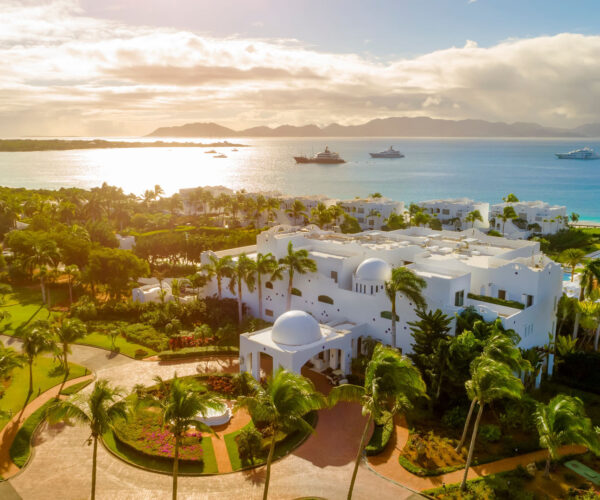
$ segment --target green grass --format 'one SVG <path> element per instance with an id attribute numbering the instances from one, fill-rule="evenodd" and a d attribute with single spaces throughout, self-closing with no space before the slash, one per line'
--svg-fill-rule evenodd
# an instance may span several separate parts
<path id="1" fill-rule="evenodd" d="M 142 345 L 129 342 L 124 337 L 118 337 L 115 341 L 115 345 L 118 349 L 118 353 L 134 358 L 136 350 L 141 349 L 147 352 L 149 356 L 155 355 L 156 351 Z M 112 342 L 110 337 L 98 332 L 91 332 L 78 342 L 78 344 L 94 346 L 112 351 Z"/>
<path id="2" fill-rule="evenodd" d="M 13 416 L 21 410 L 26 402 L 29 385 L 29 369 L 27 363 L 23 367 L 13 370 L 10 384 L 6 389 L 3 396 L 0 400 L 0 410 L 11 412 Z M 36 398 L 38 395 L 55 386 L 60 384 L 64 377 L 64 373 L 55 369 L 61 364 L 55 362 L 52 358 L 46 357 L 38 357 L 33 364 L 33 392 L 29 400 L 29 402 Z M 69 380 L 75 378 L 80 377 L 88 373 L 86 368 L 75 364 L 69 363 L 70 369 Z M 7 418 L 0 418 L 0 429 L 4 427 L 9 419 Z"/>
<path id="3" fill-rule="evenodd" d="M 108 449 L 124 461 L 149 469 L 156 471 L 170 474 L 172 471 L 172 460 L 165 458 L 152 457 L 122 443 L 116 439 L 112 430 L 102 436 L 103 443 Z M 182 475 L 191 475 L 218 474 L 217 464 L 211 437 L 204 437 L 201 444 L 203 449 L 203 464 L 179 461 L 179 470 Z"/>
<path id="4" fill-rule="evenodd" d="M 242 429 L 238 429 L 238 430 L 231 433 L 225 435 L 223 439 L 224 439 L 233 471 L 239 470 L 244 466 L 239 456 L 238 451 L 237 444 L 235 440 L 237 436 L 238 436 Z M 253 427 L 253 423 L 251 422 L 244 427 L 245 428 Z"/>
<path id="5" fill-rule="evenodd" d="M 2 322 L 2 333 L 9 335 L 13 335 L 18 334 L 18 329 L 35 320 L 48 319 L 50 315 L 50 311 L 41 303 L 41 295 L 39 290 L 27 289 L 19 289 L 13 293 L 9 294 L 5 303 L 1 308 L 10 314 L 10 318 Z"/>
<path id="6" fill-rule="evenodd" d="M 18 431 L 12 444 L 10 450 L 10 457 L 14 464 L 21 468 L 27 463 L 31 453 L 31 439 L 35 430 L 44 419 L 46 410 L 53 401 L 49 401 L 29 416 L 26 420 L 23 425 Z"/>
<path id="7" fill-rule="evenodd" d="M 75 394 L 87 386 L 91 383 L 92 383 L 92 380 L 86 380 L 72 385 L 63 389 L 59 394 L 69 396 Z"/>

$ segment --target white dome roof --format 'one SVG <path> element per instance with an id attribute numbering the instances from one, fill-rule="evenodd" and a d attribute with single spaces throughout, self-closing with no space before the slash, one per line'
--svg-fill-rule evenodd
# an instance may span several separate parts
<path id="1" fill-rule="evenodd" d="M 359 265 L 356 271 L 356 278 L 361 280 L 374 281 L 386 281 L 390 279 L 392 274 L 391 266 L 383 260 L 378 258 L 368 258 Z"/>
<path id="2" fill-rule="evenodd" d="M 292 310 L 285 313 L 278 317 L 272 328 L 271 337 L 274 342 L 286 345 L 297 346 L 313 343 L 322 339 L 321 329 L 317 321 L 306 312 L 296 310 Z"/>

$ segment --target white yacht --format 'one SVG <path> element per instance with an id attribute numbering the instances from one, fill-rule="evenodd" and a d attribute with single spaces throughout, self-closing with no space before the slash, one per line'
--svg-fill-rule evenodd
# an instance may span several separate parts
<path id="1" fill-rule="evenodd" d="M 313 163 L 332 164 L 336 164 L 345 163 L 345 161 L 340 157 L 338 153 L 331 152 L 326 145 L 325 151 L 311 157 L 303 156 L 295 156 L 294 158 L 297 163 Z"/>
<path id="2" fill-rule="evenodd" d="M 402 153 L 394 149 L 393 146 L 389 146 L 391 147 L 387 150 L 377 153 L 369 153 L 372 158 L 403 158 L 404 156 Z"/>
<path id="3" fill-rule="evenodd" d="M 592 149 L 588 147 L 585 147 L 580 149 L 574 150 L 567 153 L 562 153 L 556 154 L 558 159 L 568 159 L 589 160 L 600 159 L 600 155 Z"/>

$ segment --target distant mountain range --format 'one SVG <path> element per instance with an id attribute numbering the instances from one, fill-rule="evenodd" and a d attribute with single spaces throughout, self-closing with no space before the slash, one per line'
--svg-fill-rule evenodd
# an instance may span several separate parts
<path id="1" fill-rule="evenodd" d="M 242 137 L 600 137 L 600 123 L 584 125 L 573 129 L 552 128 L 533 123 L 514 123 L 490 122 L 483 120 L 447 120 L 424 117 L 392 117 L 394 118 L 375 119 L 361 125 L 344 126 L 336 123 L 323 127 L 312 124 L 303 126 L 284 125 L 273 128 L 261 126 L 237 131 L 214 123 L 191 123 L 180 126 L 161 127 L 152 132 L 148 137 L 217 137 L 221 138 Z"/>

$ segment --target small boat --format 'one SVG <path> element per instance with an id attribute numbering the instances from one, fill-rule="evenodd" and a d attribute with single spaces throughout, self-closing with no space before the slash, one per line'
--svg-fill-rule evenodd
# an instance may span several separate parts
<path id="1" fill-rule="evenodd" d="M 389 146 L 391 147 L 387 150 L 377 153 L 369 153 L 372 158 L 403 158 L 404 156 L 402 153 L 394 149 L 393 146 Z"/>
<path id="2" fill-rule="evenodd" d="M 308 163 L 331 164 L 340 164 L 346 162 L 337 153 L 329 151 L 328 146 L 326 146 L 325 151 L 311 157 L 304 156 L 294 156 L 295 161 L 298 163 Z"/>
<path id="3" fill-rule="evenodd" d="M 555 154 L 558 159 L 568 159 L 587 160 L 591 160 L 600 159 L 600 155 L 592 149 L 588 147 L 585 147 L 580 149 L 574 150 L 567 153 L 563 153 Z"/>
<path id="4" fill-rule="evenodd" d="M 210 151 L 206 151 L 203 153 L 208 154 L 214 154 L 218 153 L 214 150 L 208 150 Z"/>
<path id="5" fill-rule="evenodd" d="M 215 155 L 214 158 L 227 158 L 227 156 L 223 154 L 218 154 L 220 155 Z"/>
<path id="6" fill-rule="evenodd" d="M 235 152 L 240 151 L 237 149 L 235 148 L 230 151 Z"/>

